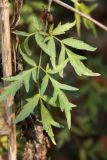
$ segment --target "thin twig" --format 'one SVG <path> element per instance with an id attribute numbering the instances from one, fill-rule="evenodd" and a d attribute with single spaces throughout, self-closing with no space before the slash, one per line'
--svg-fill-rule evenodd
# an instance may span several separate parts
<path id="1" fill-rule="evenodd" d="M 107 27 L 96 20 L 89 16 L 79 11 L 71 6 L 70 6 L 67 4 L 59 0 L 54 0 L 52 1 L 60 5 L 69 10 L 74 12 L 87 19 L 95 24 L 104 30 L 107 31 Z"/>

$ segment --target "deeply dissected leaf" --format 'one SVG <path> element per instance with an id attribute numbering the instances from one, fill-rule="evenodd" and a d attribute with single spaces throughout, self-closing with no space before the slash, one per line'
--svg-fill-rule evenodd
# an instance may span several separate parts
<path id="1" fill-rule="evenodd" d="M 27 63 L 28 64 L 32 66 L 36 67 L 36 65 L 35 61 L 28 56 L 29 55 L 24 54 L 20 47 L 19 46 L 19 51 L 23 58 Z"/>
<path id="2" fill-rule="evenodd" d="M 40 98 L 41 110 L 41 117 L 43 125 L 43 127 L 46 131 L 50 137 L 53 143 L 55 144 L 54 134 L 52 129 L 52 125 L 56 127 L 61 127 L 61 125 L 54 120 L 51 114 L 51 113 L 44 104 L 48 103 L 46 104 L 56 107 L 60 107 L 61 111 L 65 112 L 65 114 L 67 121 L 68 127 L 70 130 L 71 126 L 71 113 L 72 107 L 75 107 L 75 105 L 69 102 L 69 101 L 63 90 L 73 91 L 77 91 L 78 89 L 74 87 L 70 86 L 66 84 L 62 84 L 50 76 L 53 74 L 59 73 L 62 78 L 63 76 L 63 71 L 69 61 L 78 75 L 96 76 L 100 75 L 98 73 L 94 73 L 84 65 L 81 61 L 82 60 L 86 59 L 86 57 L 78 55 L 74 53 L 65 47 L 67 44 L 67 46 L 82 50 L 94 51 L 97 49 L 93 47 L 83 42 L 84 41 L 77 40 L 73 38 L 67 38 L 61 41 L 61 40 L 56 37 L 55 36 L 64 34 L 76 24 L 79 35 L 80 33 L 81 17 L 77 14 L 75 14 L 76 22 L 63 24 L 59 23 L 57 27 L 55 28 L 54 29 L 54 25 L 51 25 L 48 32 L 42 31 L 44 30 L 44 26 L 42 22 L 37 18 L 35 18 L 32 25 L 34 29 L 34 33 L 30 34 L 25 32 L 16 31 L 16 34 L 21 35 L 27 37 L 23 43 L 23 47 L 24 51 L 22 51 L 20 47 L 19 50 L 22 56 L 26 63 L 32 66 L 33 66 L 33 68 L 26 71 L 24 71 L 20 74 L 16 76 L 8 78 L 7 77 L 7 81 L 11 81 L 13 83 L 8 87 L 6 89 L 0 97 L 0 100 L 4 100 L 7 96 L 12 95 L 10 94 L 15 95 L 15 94 L 19 88 L 23 85 L 25 86 L 26 92 L 29 92 L 30 86 L 30 80 L 31 76 L 32 78 L 36 83 L 37 81 L 38 83 L 36 73 L 37 75 L 37 69 L 38 67 L 35 62 L 29 55 L 31 55 L 31 51 L 28 44 L 29 38 L 31 35 L 35 35 L 35 39 L 37 43 L 37 44 L 41 49 L 44 52 L 50 57 L 51 62 L 53 69 L 49 68 L 50 64 L 50 60 L 47 65 L 46 70 L 41 67 L 43 66 L 39 66 L 42 71 L 46 74 L 42 80 L 41 86 L 39 85 L 42 88 L 38 88 L 39 90 L 39 94 L 37 94 L 31 98 L 27 99 L 27 103 L 23 106 L 23 108 L 19 114 L 16 119 L 16 123 L 20 122 L 26 118 L 33 112 L 35 108 L 38 104 Z M 49 96 L 44 94 L 48 86 L 48 84 L 49 80 L 50 80 L 54 89 L 53 96 Z M 56 51 L 56 47 L 55 40 L 58 40 L 58 44 L 60 42 L 61 46 L 61 50 L 59 55 L 58 64 L 57 66 Z M 80 4 L 79 6 L 78 0 L 70 0 L 75 3 L 75 8 L 79 10 L 80 8 Z M 91 28 L 92 26 L 90 22 L 86 21 L 85 20 L 85 25 L 87 25 L 87 28 Z M 40 80 L 40 77 L 38 77 L 38 80 Z M 41 63 L 38 64 L 42 65 Z M 45 103 L 42 102 L 44 101 Z"/>
<path id="3" fill-rule="evenodd" d="M 31 97 L 27 104 L 24 105 L 23 108 L 16 118 L 15 122 L 18 123 L 21 121 L 22 121 L 26 118 L 33 112 L 35 108 L 38 104 L 38 103 L 40 96 L 41 95 L 37 94 L 32 98 Z"/>
<path id="4" fill-rule="evenodd" d="M 60 22 L 56 28 L 54 28 L 54 30 L 52 31 L 52 35 L 59 35 L 63 34 L 70 29 L 75 26 L 75 22 L 69 23 L 70 22 L 67 23 L 62 25 Z"/>
<path id="5" fill-rule="evenodd" d="M 51 128 L 52 125 L 56 127 L 61 127 L 61 126 L 58 122 L 54 121 L 53 117 L 52 116 L 48 110 L 44 105 L 42 101 L 41 103 L 41 116 L 44 130 L 46 131 L 54 144 L 56 144 L 54 137 L 54 134 L 52 130 L 52 126 Z"/>
<path id="6" fill-rule="evenodd" d="M 72 38 L 68 38 L 61 41 L 66 45 L 77 49 L 91 51 L 95 51 L 96 49 L 96 48 L 91 46 L 84 42 L 83 41 Z"/>
<path id="7" fill-rule="evenodd" d="M 71 51 L 67 49 L 67 53 L 70 60 L 71 65 L 72 65 L 76 73 L 80 76 L 84 75 L 89 76 L 99 76 L 100 74 L 99 73 L 95 73 L 93 72 L 84 65 L 81 61 L 80 56 L 77 55 Z"/>
<path id="8" fill-rule="evenodd" d="M 5 100 L 7 97 L 12 95 L 13 97 L 15 95 L 17 91 L 21 88 L 22 84 L 18 82 L 14 82 L 12 83 L 8 86 L 4 88 L 4 90 L 0 96 L 0 102 Z"/>

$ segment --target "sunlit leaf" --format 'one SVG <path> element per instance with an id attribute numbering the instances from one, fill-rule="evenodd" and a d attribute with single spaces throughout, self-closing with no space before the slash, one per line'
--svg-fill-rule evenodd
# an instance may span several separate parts
<path id="1" fill-rule="evenodd" d="M 50 81 L 51 79 L 52 84 L 54 87 L 55 88 L 59 88 L 63 90 L 73 91 L 77 91 L 79 89 L 75 87 L 74 87 L 64 84 L 61 83 L 57 81 L 51 77 L 49 75 Z"/>
<path id="2" fill-rule="evenodd" d="M 89 69 L 81 62 L 80 57 L 71 51 L 67 49 L 67 53 L 70 60 L 70 62 L 74 69 L 76 73 L 80 76 L 84 75 L 87 76 L 99 76 L 100 74 L 99 73 L 95 73 L 93 72 Z"/>
<path id="3" fill-rule="evenodd" d="M 84 42 L 83 41 L 72 38 L 67 38 L 61 41 L 65 44 L 65 45 L 70 46 L 77 49 L 91 51 L 95 51 L 96 49 L 96 48 L 91 46 Z"/>
<path id="4" fill-rule="evenodd" d="M 48 134 L 54 144 L 56 144 L 54 137 L 54 134 L 52 130 L 52 126 L 51 128 L 52 125 L 56 127 L 61 127 L 61 126 L 58 122 L 54 121 L 53 117 L 52 116 L 48 110 L 44 105 L 42 101 L 41 104 L 41 115 L 43 126 L 43 127 Z"/>
<path id="5" fill-rule="evenodd" d="M 63 34 L 70 29 L 75 26 L 75 22 L 69 23 L 69 22 L 65 24 L 63 24 L 59 23 L 57 27 L 52 31 L 52 35 L 59 35 Z"/>

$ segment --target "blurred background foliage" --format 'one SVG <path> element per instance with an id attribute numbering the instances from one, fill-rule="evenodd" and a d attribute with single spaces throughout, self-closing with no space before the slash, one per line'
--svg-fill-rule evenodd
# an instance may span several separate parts
<path id="1" fill-rule="evenodd" d="M 94 77 L 90 78 L 86 77 L 80 77 L 76 76 L 73 70 L 68 66 L 65 71 L 64 79 L 67 83 L 72 84 L 79 88 L 79 92 L 68 94 L 69 100 L 71 100 L 78 106 L 72 110 L 72 126 L 70 132 L 66 127 L 63 129 L 55 129 L 55 134 L 57 142 L 57 146 L 52 146 L 49 155 L 49 160 L 94 160 L 107 160 L 107 33 L 104 31 L 96 27 L 88 21 L 82 18 L 78 17 L 71 12 L 53 3 L 52 8 L 52 13 L 54 17 L 54 22 L 56 26 L 59 21 L 64 22 L 73 21 L 75 17 L 80 19 L 81 28 L 77 23 L 77 31 L 76 27 L 68 32 L 65 36 L 70 35 L 85 41 L 94 46 L 97 46 L 98 50 L 94 53 L 90 53 L 85 51 L 79 54 L 87 56 L 88 59 L 86 63 L 88 67 L 94 71 L 98 72 L 102 75 L 99 77 Z M 19 26 L 16 28 L 19 30 L 31 32 L 33 28 L 32 27 L 32 17 L 36 15 L 36 16 L 40 16 L 44 10 L 47 6 L 47 0 L 36 0 L 29 1 L 31 0 L 25 0 L 21 13 Z M 81 8 L 80 10 L 87 14 L 91 14 L 97 20 L 106 25 L 107 25 L 107 0 L 81 0 Z M 19 127 L 18 130 L 18 160 L 22 160 L 21 159 L 23 152 L 25 140 L 24 138 L 20 138 Z M 66 123 L 63 117 L 63 114 L 58 112 L 56 108 L 52 111 L 56 113 L 56 118 L 66 126 Z M 39 54 L 36 50 L 35 44 L 32 39 L 29 45 L 30 45 L 31 50 L 36 54 L 36 58 L 39 59 Z M 2 147 L 1 142 L 3 139 L 0 139 L 0 154 L 3 154 L 6 149 L 6 145 Z M 62 0 L 69 4 L 73 4 L 68 0 Z M 11 8 L 10 13 L 12 17 L 12 10 Z M 44 58 L 44 63 L 48 60 Z M 4 142 L 6 140 L 4 137 Z M 74 6 L 77 8 L 77 5 Z"/>

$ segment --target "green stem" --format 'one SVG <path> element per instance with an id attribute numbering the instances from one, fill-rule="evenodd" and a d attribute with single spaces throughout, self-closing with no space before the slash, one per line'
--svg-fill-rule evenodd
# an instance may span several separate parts
<path id="1" fill-rule="evenodd" d="M 41 49 L 40 55 L 38 68 L 37 73 L 37 77 L 38 89 L 40 89 L 39 81 L 40 69 L 40 68 L 44 71 L 46 70 L 43 70 L 42 66 L 41 68 L 42 58 L 42 51 Z M 50 12 L 51 8 L 52 0 L 49 0 L 48 5 L 48 12 Z M 48 21 L 46 20 L 44 32 L 45 31 L 46 33 L 48 25 Z"/>

